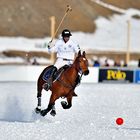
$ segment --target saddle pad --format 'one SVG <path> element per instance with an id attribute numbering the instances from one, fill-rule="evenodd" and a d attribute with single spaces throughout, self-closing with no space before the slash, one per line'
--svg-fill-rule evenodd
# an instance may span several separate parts
<path id="1" fill-rule="evenodd" d="M 51 69 L 52 68 L 48 69 L 44 72 L 43 77 L 42 77 L 44 81 L 47 81 L 51 73 Z"/>
<path id="2" fill-rule="evenodd" d="M 64 66 L 59 69 L 59 70 L 54 73 L 53 77 L 53 81 L 56 79 L 58 79 L 64 70 L 65 71 L 69 66 L 68 65 L 64 65 Z M 54 66 L 51 66 L 47 69 L 46 70 L 43 75 L 42 79 L 45 81 L 47 81 L 49 79 L 51 72 L 51 71 L 53 67 Z"/>

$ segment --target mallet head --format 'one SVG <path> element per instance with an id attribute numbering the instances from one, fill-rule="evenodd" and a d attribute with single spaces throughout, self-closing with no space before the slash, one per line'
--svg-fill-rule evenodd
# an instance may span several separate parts
<path id="1" fill-rule="evenodd" d="M 72 9 L 70 5 L 67 5 L 67 11 L 72 11 Z"/>

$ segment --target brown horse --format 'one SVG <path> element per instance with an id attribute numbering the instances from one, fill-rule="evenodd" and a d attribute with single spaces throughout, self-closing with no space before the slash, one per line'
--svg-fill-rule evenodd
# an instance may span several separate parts
<path id="1" fill-rule="evenodd" d="M 64 71 L 62 73 L 53 83 L 50 89 L 52 91 L 49 103 L 47 108 L 43 110 L 41 110 L 41 94 L 43 87 L 43 85 L 45 82 L 42 77 L 44 73 L 48 67 L 44 69 L 40 76 L 39 77 L 37 83 L 37 87 L 38 93 L 37 91 L 38 104 L 35 110 L 37 114 L 38 113 L 39 113 L 43 116 L 45 116 L 50 110 L 51 112 L 50 114 L 54 116 L 55 114 L 56 116 L 55 105 L 55 101 L 60 97 L 64 97 L 67 99 L 67 103 L 66 101 L 62 101 L 61 104 L 64 109 L 69 109 L 72 105 L 72 98 L 73 96 L 77 96 L 75 92 L 74 92 L 76 85 L 76 78 L 78 77 L 78 73 L 80 73 L 82 77 L 83 73 L 84 75 L 88 75 L 89 74 L 88 65 L 88 59 L 87 61 L 85 50 L 81 55 L 81 50 L 80 52 L 79 50 L 78 55 L 72 65 L 71 65 Z"/>

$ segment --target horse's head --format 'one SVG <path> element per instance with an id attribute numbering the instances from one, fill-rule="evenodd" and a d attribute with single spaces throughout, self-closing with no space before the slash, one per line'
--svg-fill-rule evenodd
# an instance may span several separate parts
<path id="1" fill-rule="evenodd" d="M 82 72 L 84 75 L 88 75 L 89 74 L 88 65 L 88 59 L 87 61 L 85 50 L 81 55 L 81 51 L 79 51 L 78 54 L 78 56 L 77 56 L 75 61 L 77 62 L 77 67 L 78 71 Z"/>

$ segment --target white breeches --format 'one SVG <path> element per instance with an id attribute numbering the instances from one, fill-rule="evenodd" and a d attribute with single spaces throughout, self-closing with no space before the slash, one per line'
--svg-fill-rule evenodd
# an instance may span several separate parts
<path id="1" fill-rule="evenodd" d="M 63 60 L 63 58 L 57 58 L 56 62 L 55 62 L 54 66 L 58 67 L 56 68 L 58 69 L 63 66 L 65 65 L 69 65 L 73 63 L 73 61 L 71 60 Z"/>

